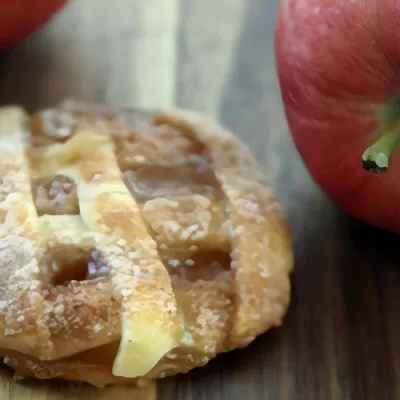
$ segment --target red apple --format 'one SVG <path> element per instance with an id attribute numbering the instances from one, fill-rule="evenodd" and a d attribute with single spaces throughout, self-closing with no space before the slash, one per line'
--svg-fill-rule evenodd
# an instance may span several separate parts
<path id="1" fill-rule="evenodd" d="M 312 177 L 340 207 L 357 218 L 384 229 L 400 232 L 400 147 L 396 149 L 400 132 L 400 1 L 382 0 L 378 1 L 346 0 L 282 0 L 278 14 L 275 35 L 275 49 L 276 63 L 284 109 L 294 142 Z"/>
<path id="2" fill-rule="evenodd" d="M 5 48 L 25 38 L 46 22 L 67 0 L 0 0 L 0 50 Z"/>

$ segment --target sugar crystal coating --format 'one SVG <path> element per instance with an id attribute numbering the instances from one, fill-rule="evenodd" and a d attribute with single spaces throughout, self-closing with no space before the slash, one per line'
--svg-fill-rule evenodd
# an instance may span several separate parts
<path id="1" fill-rule="evenodd" d="M 40 379 L 58 378 L 83 380 L 99 385 L 133 379 L 140 383 L 144 377 L 133 376 L 127 366 L 148 379 L 173 375 L 205 364 L 219 353 L 246 346 L 258 335 L 280 324 L 289 304 L 290 294 L 289 275 L 293 264 L 290 234 L 275 198 L 250 152 L 228 131 L 208 117 L 194 112 L 174 110 L 163 113 L 120 111 L 98 105 L 66 101 L 60 107 L 41 111 L 30 118 L 19 108 L 0 109 L 0 271 L 4 287 L 0 289 L 0 319 L 3 334 L 0 345 L 6 363 L 16 370 L 16 376 L 33 376 Z M 123 351 L 134 346 L 136 358 Z M 31 148 L 26 148 L 26 130 L 30 135 Z"/>

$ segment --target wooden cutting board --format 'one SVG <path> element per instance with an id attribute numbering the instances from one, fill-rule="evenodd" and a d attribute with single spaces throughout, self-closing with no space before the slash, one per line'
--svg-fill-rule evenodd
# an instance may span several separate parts
<path id="1" fill-rule="evenodd" d="M 0 55 L 0 104 L 20 103 L 32 110 L 53 104 L 69 96 L 84 100 L 104 102 L 114 105 L 157 108 L 177 105 L 208 112 L 232 129 L 250 145 L 259 161 L 266 165 L 272 186 L 280 198 L 293 230 L 296 256 L 292 305 L 283 326 L 267 333 L 246 349 L 219 357 L 208 365 L 187 375 L 161 381 L 157 386 L 157 400 L 400 400 L 400 282 L 398 237 L 366 227 L 347 218 L 332 205 L 310 179 L 290 140 L 282 109 L 274 66 L 273 49 L 273 29 L 278 0 L 76 0 L 71 2 L 46 27 L 12 50 Z M 9 371 L 0 370 L 0 399 L 60 400 L 65 399 L 128 399 L 155 400 L 156 388 L 146 393 L 123 387 L 99 390 L 87 386 L 12 382 Z"/>

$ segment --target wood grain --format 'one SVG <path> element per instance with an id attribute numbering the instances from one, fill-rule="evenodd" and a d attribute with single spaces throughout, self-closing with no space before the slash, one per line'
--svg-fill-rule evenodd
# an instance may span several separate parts
<path id="1" fill-rule="evenodd" d="M 275 74 L 273 54 L 273 29 L 278 0 L 119 0 L 112 2 L 104 0 L 74 0 L 43 29 L 18 46 L 0 55 L 0 104 L 20 103 L 32 110 L 49 105 L 68 96 L 117 105 L 140 107 L 167 107 L 176 105 L 209 112 L 232 129 L 251 146 L 257 158 L 265 165 L 271 184 L 279 197 L 293 230 L 296 260 L 291 307 L 283 326 L 269 332 L 246 349 L 219 357 L 206 367 L 176 378 L 160 381 L 157 400 L 400 400 L 400 282 L 398 237 L 363 225 L 343 215 L 312 182 L 291 142 L 283 113 Z M 0 399 L 56 399 L 143 398 L 142 395 L 120 388 L 103 391 L 73 385 L 21 384 L 12 381 L 5 370 L 0 378 Z"/>

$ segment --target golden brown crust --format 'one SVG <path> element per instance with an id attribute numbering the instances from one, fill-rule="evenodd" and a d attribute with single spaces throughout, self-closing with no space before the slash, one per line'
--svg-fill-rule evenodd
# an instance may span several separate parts
<path id="1" fill-rule="evenodd" d="M 236 266 L 234 279 L 236 307 L 231 336 L 235 346 L 246 345 L 258 335 L 272 326 L 280 325 L 289 301 L 290 293 L 289 273 L 292 269 L 291 244 L 290 231 L 281 214 L 278 202 L 262 175 L 258 166 L 247 148 L 236 139 L 233 135 L 207 116 L 184 110 L 177 110 L 155 117 L 156 124 L 167 124 L 196 137 L 207 147 L 216 176 L 227 199 L 229 230 L 233 258 Z"/>
<path id="2" fill-rule="evenodd" d="M 0 290 L 0 347 L 7 363 L 21 376 L 32 376 L 40 379 L 59 378 L 87 381 L 99 385 L 131 380 L 156 378 L 183 372 L 205 364 L 218 353 L 245 346 L 271 327 L 280 325 L 290 302 L 290 274 L 293 262 L 291 235 L 278 203 L 250 152 L 234 135 L 207 116 L 185 110 L 173 110 L 156 113 L 117 111 L 95 105 L 66 101 L 57 109 L 41 111 L 30 119 L 18 108 L 0 110 L 0 264 L 1 278 L 5 285 Z M 139 365 L 130 354 L 133 348 L 140 353 L 140 341 L 152 340 L 144 332 L 151 332 L 155 345 L 143 355 L 148 361 Z M 95 353 L 111 354 L 103 365 L 99 365 Z M 96 270 L 93 277 L 84 269 L 91 264 Z M 26 153 L 26 130 L 32 144 Z M 107 273 L 98 275 L 102 265 Z"/>

